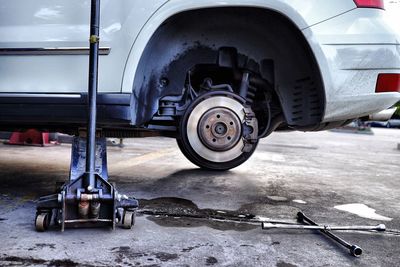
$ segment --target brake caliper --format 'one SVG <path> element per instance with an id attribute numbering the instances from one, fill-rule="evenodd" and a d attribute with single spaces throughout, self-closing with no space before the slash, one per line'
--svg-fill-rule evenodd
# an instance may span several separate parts
<path id="1" fill-rule="evenodd" d="M 253 112 L 251 108 L 244 108 L 243 111 L 245 115 L 245 119 L 243 125 L 243 136 L 244 146 L 242 150 L 244 152 L 250 152 L 253 148 L 253 146 L 257 143 L 258 139 L 258 122 L 254 112 Z"/>

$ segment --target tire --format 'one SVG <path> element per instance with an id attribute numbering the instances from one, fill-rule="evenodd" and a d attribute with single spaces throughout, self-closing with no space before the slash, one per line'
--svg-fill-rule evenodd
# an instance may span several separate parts
<path id="1" fill-rule="evenodd" d="M 243 129 L 243 119 L 240 114 L 244 106 L 244 100 L 235 94 L 224 92 L 212 92 L 199 97 L 191 103 L 184 113 L 180 121 L 177 142 L 180 149 L 187 159 L 196 165 L 204 169 L 220 171 L 228 170 L 237 167 L 249 159 L 257 147 L 258 141 L 252 143 L 250 147 L 243 151 L 244 144 Z M 220 135 L 216 133 L 222 124 L 223 129 Z M 218 120 L 212 116 L 218 116 L 220 112 L 221 114 Z M 208 122 L 213 122 L 213 126 L 209 127 Z M 212 106 L 214 102 L 222 105 Z M 204 130 L 205 134 L 201 129 L 206 128 L 212 130 Z M 211 141 L 204 137 L 205 135 L 211 139 Z M 228 134 L 234 133 L 231 138 Z M 217 143 L 214 147 L 212 141 Z M 218 144 L 222 140 L 223 145 Z M 228 141 L 224 142 L 226 136 Z M 193 126 L 194 121 L 197 126 Z M 215 135 L 211 135 L 212 131 Z"/>

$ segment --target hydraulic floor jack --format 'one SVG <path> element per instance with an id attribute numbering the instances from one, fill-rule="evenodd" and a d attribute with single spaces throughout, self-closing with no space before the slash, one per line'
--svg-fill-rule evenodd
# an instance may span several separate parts
<path id="1" fill-rule="evenodd" d="M 90 35 L 89 73 L 88 98 L 88 120 L 86 132 L 86 138 L 80 137 L 75 137 L 72 146 L 70 176 L 68 182 L 63 185 L 58 193 L 40 198 L 37 207 L 35 222 L 35 226 L 38 231 L 44 231 L 50 226 L 53 217 L 56 225 L 60 225 L 63 232 L 66 227 L 86 227 L 111 226 L 114 230 L 116 223 L 120 223 L 125 228 L 131 228 L 135 221 L 135 213 L 138 206 L 138 201 L 133 198 L 118 194 L 114 185 L 110 184 L 108 180 L 106 152 L 106 142 L 105 138 L 96 138 L 96 122 L 97 110 L 96 106 L 97 96 L 98 72 L 99 38 L 100 10 L 100 0 L 91 0 Z"/>

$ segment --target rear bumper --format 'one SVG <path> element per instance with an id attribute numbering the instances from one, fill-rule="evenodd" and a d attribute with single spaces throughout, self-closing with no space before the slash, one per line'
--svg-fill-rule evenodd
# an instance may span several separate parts
<path id="1" fill-rule="evenodd" d="M 304 32 L 308 38 L 318 61 L 324 82 L 326 99 L 325 113 L 322 122 L 345 120 L 368 115 L 388 108 L 400 100 L 400 93 L 375 93 L 377 78 L 379 73 L 400 73 L 400 38 L 387 23 L 384 17 L 385 11 L 372 9 L 356 9 L 342 15 L 304 30 Z"/>
<path id="2" fill-rule="evenodd" d="M 368 119 L 371 121 L 388 121 L 393 116 L 397 109 L 396 107 L 388 109 L 387 109 L 377 113 L 373 114 L 370 115 Z"/>
<path id="3" fill-rule="evenodd" d="M 324 121 L 336 121 L 367 116 L 379 112 L 392 106 L 400 100 L 400 93 L 382 93 L 380 94 L 356 95 L 339 97 L 329 103 L 327 107 L 326 113 Z"/>

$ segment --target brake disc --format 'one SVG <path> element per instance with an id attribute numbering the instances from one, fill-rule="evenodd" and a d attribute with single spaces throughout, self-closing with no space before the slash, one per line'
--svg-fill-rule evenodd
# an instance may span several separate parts
<path id="1" fill-rule="evenodd" d="M 253 142 L 254 132 L 256 137 L 258 132 L 257 125 L 257 121 L 253 112 L 238 101 L 230 97 L 217 95 L 206 98 L 196 105 L 191 112 L 187 124 L 187 135 L 189 143 L 195 152 L 204 159 L 214 162 L 227 162 L 235 159 L 250 148 Z"/>

